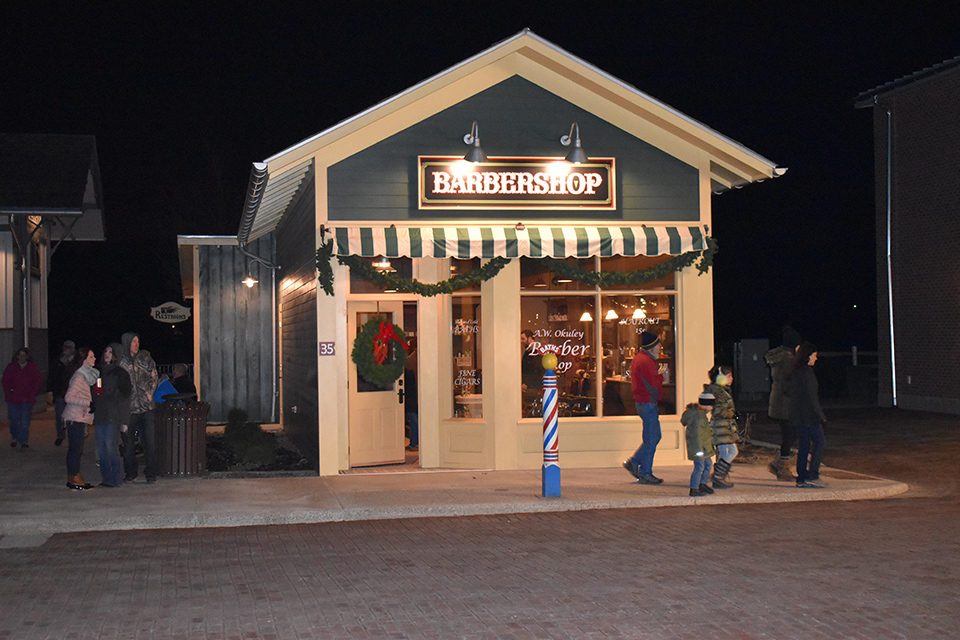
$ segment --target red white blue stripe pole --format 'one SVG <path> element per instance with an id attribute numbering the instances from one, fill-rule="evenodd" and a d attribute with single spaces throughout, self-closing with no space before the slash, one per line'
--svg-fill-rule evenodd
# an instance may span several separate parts
<path id="1" fill-rule="evenodd" d="M 558 439 L 558 403 L 557 380 L 554 370 L 557 365 L 557 356 L 553 353 L 546 353 L 542 359 L 542 364 L 546 370 L 543 379 L 543 456 L 542 479 L 542 497 L 561 497 L 561 490 Z"/>

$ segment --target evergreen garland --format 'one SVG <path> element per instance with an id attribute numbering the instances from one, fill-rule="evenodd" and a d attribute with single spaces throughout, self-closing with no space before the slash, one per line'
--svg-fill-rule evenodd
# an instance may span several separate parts
<path id="1" fill-rule="evenodd" d="M 318 273 L 318 280 L 326 295 L 333 296 L 334 292 L 333 286 L 334 278 L 333 271 L 330 262 L 334 249 L 334 244 L 332 240 L 325 243 L 321 242 L 321 244 L 317 251 L 316 257 Z"/>
<path id="2" fill-rule="evenodd" d="M 436 284 L 423 283 L 417 280 L 404 278 L 392 273 L 378 271 L 360 257 L 356 256 L 337 256 L 339 263 L 349 266 L 352 272 L 378 285 L 404 293 L 414 293 L 423 297 L 431 297 L 441 294 L 448 294 L 459 290 L 478 285 L 494 277 L 509 263 L 510 259 L 497 257 L 490 260 L 478 270 L 468 274 L 462 274 Z"/>
<path id="3" fill-rule="evenodd" d="M 691 251 L 675 257 L 646 269 L 629 272 L 609 271 L 587 271 L 575 264 L 571 265 L 562 260 L 547 257 L 541 259 L 557 276 L 567 278 L 591 286 L 603 288 L 612 286 L 637 285 L 658 279 L 692 265 L 700 258 L 696 268 L 700 274 L 706 273 L 713 264 L 713 259 L 719 248 L 715 239 L 709 236 L 706 240 L 707 248 L 702 251 Z M 360 256 L 336 256 L 339 263 L 350 267 L 351 272 L 378 285 L 404 293 L 413 293 L 425 297 L 431 297 L 478 285 L 494 277 L 509 263 L 511 259 L 498 257 L 492 259 L 478 270 L 468 274 L 459 275 L 437 284 L 426 284 L 414 279 L 403 278 L 395 274 L 377 271 Z M 321 245 L 317 252 L 318 279 L 326 295 L 333 295 L 333 269 L 330 261 L 333 254 L 333 241 Z"/>
<path id="4" fill-rule="evenodd" d="M 571 265 L 564 261 L 548 257 L 541 260 L 559 277 L 570 279 L 589 286 L 607 288 L 612 286 L 637 285 L 661 278 L 673 272 L 679 271 L 693 264 L 699 256 L 700 261 L 696 268 L 700 274 L 706 273 L 712 265 L 714 256 L 718 250 L 718 245 L 712 237 L 707 237 L 707 250 L 701 251 L 691 251 L 680 255 L 646 269 L 629 272 L 609 271 L 588 271 L 575 264 Z"/>

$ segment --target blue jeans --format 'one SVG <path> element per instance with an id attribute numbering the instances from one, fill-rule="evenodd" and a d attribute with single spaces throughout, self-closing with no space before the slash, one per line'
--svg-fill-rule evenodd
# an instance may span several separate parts
<path id="1" fill-rule="evenodd" d="M 638 468 L 641 476 L 652 475 L 652 465 L 657 446 L 662 436 L 657 403 L 636 403 L 637 414 L 641 417 L 643 426 L 642 433 L 642 443 L 631 459 Z"/>
<path id="2" fill-rule="evenodd" d="M 693 460 L 694 468 L 690 478 L 690 489 L 697 489 L 701 485 L 709 484 L 712 467 L 712 459 L 706 456 L 702 456 Z"/>
<path id="3" fill-rule="evenodd" d="M 124 480 L 122 460 L 119 451 L 117 440 L 119 429 L 118 425 L 97 424 L 95 427 L 96 435 L 97 453 L 100 464 L 100 472 L 104 483 L 113 486 L 121 486 Z"/>
<path id="4" fill-rule="evenodd" d="M 819 478 L 819 469 L 822 461 L 825 439 L 822 426 L 818 424 L 814 426 L 802 425 L 797 428 L 798 437 L 797 472 L 797 482 L 801 483 L 807 480 L 815 480 Z"/>
<path id="5" fill-rule="evenodd" d="M 67 432 L 68 442 L 68 448 L 66 460 L 68 475 L 72 476 L 80 473 L 81 467 L 81 458 L 84 446 L 84 441 L 88 424 L 81 422 L 65 421 L 65 427 Z"/>
<path id="6" fill-rule="evenodd" d="M 414 447 L 418 447 L 419 440 L 418 413 L 416 412 L 409 412 L 405 414 L 410 428 L 410 433 L 409 437 L 410 439 L 409 446 Z"/>
<path id="7" fill-rule="evenodd" d="M 717 444 L 716 447 L 718 454 L 718 459 L 722 459 L 729 463 L 733 461 L 738 454 L 738 446 L 734 443 L 730 443 L 728 444 Z"/>
<path id="8" fill-rule="evenodd" d="M 10 426 L 10 431 L 12 440 L 24 444 L 28 443 L 29 437 L 29 430 L 33 406 L 32 402 L 25 404 L 8 404 L 8 414 Z"/>
<path id="9" fill-rule="evenodd" d="M 157 445 L 154 410 L 132 414 L 128 430 L 122 434 L 123 438 L 124 451 L 123 455 L 125 476 L 131 479 L 136 478 L 138 474 L 138 461 L 136 455 L 135 446 L 138 435 L 145 454 L 144 474 L 148 479 L 157 477 L 159 470 L 159 454 Z"/>

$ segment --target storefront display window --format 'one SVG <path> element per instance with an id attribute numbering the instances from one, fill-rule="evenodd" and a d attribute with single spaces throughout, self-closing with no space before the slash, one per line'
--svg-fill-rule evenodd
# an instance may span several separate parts
<path id="1" fill-rule="evenodd" d="M 560 276 L 550 269 L 547 262 L 540 260 L 524 258 L 521 261 L 521 290 L 526 291 L 593 291 L 594 287 L 580 283 L 574 280 Z M 584 259 L 568 258 L 563 262 L 572 267 L 576 266 L 585 271 L 595 271 L 595 260 L 591 258 Z"/>
<path id="2" fill-rule="evenodd" d="M 603 389 L 603 416 L 637 415 L 632 393 L 630 367 L 640 347 L 640 334 L 645 330 L 661 337 L 661 352 L 657 364 L 664 381 L 660 409 L 661 414 L 677 414 L 675 385 L 676 377 L 676 353 L 674 299 L 671 295 L 601 295 L 601 329 L 603 349 L 602 367 L 604 384 Z"/>
<path id="3" fill-rule="evenodd" d="M 466 276 L 471 274 L 480 270 L 481 266 L 481 260 L 477 258 L 467 260 L 453 259 L 450 260 L 450 272 L 449 277 L 453 278 L 457 276 Z M 459 290 L 460 293 L 472 291 L 476 292 L 480 291 L 480 283 Z"/>
<path id="4" fill-rule="evenodd" d="M 558 379 L 558 409 L 561 416 L 597 416 L 596 367 L 595 296 L 529 296 L 521 297 L 521 326 L 523 418 L 542 416 L 542 378 L 544 371 L 540 361 L 545 347 L 555 348 L 559 363 L 555 371 Z"/>
<path id="5" fill-rule="evenodd" d="M 671 274 L 626 293 L 609 294 L 626 287 L 595 289 L 558 296 L 546 287 L 541 294 L 537 288 L 524 289 L 521 296 L 522 397 L 522 417 L 542 416 L 542 384 L 535 377 L 544 374 L 539 362 L 544 346 L 556 348 L 559 361 L 557 369 L 560 415 L 565 417 L 637 415 L 631 387 L 630 366 L 640 346 L 640 333 L 648 331 L 661 335 L 662 351 L 657 363 L 664 380 L 664 392 L 660 404 L 660 414 L 676 414 L 676 345 L 675 298 L 669 291 L 673 289 L 675 276 Z M 599 263 L 605 271 L 615 267 L 624 272 L 644 270 L 657 263 L 661 258 L 598 258 L 594 260 L 578 260 L 581 268 L 586 269 L 586 263 Z M 521 261 L 521 280 L 551 275 L 548 271 L 539 273 L 530 265 L 524 270 L 524 262 L 535 263 L 535 259 Z"/>
<path id="6" fill-rule="evenodd" d="M 482 373 L 480 365 L 481 361 L 481 329 L 480 318 L 481 300 L 479 295 L 455 295 L 452 299 L 453 390 L 454 417 L 471 418 L 482 418 Z"/>

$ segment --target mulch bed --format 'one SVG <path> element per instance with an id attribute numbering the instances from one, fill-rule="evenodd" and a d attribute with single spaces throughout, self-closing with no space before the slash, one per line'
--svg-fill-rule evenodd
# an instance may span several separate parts
<path id="1" fill-rule="evenodd" d="M 228 445 L 223 436 L 215 435 L 208 435 L 206 444 L 207 468 L 208 473 L 228 474 L 232 477 L 262 477 L 266 472 L 277 476 L 288 475 L 303 475 L 303 472 L 316 472 L 313 466 L 296 448 L 287 438 L 281 435 L 270 434 L 277 439 L 277 452 L 275 458 L 270 463 L 256 465 L 239 459 L 236 454 Z"/>

